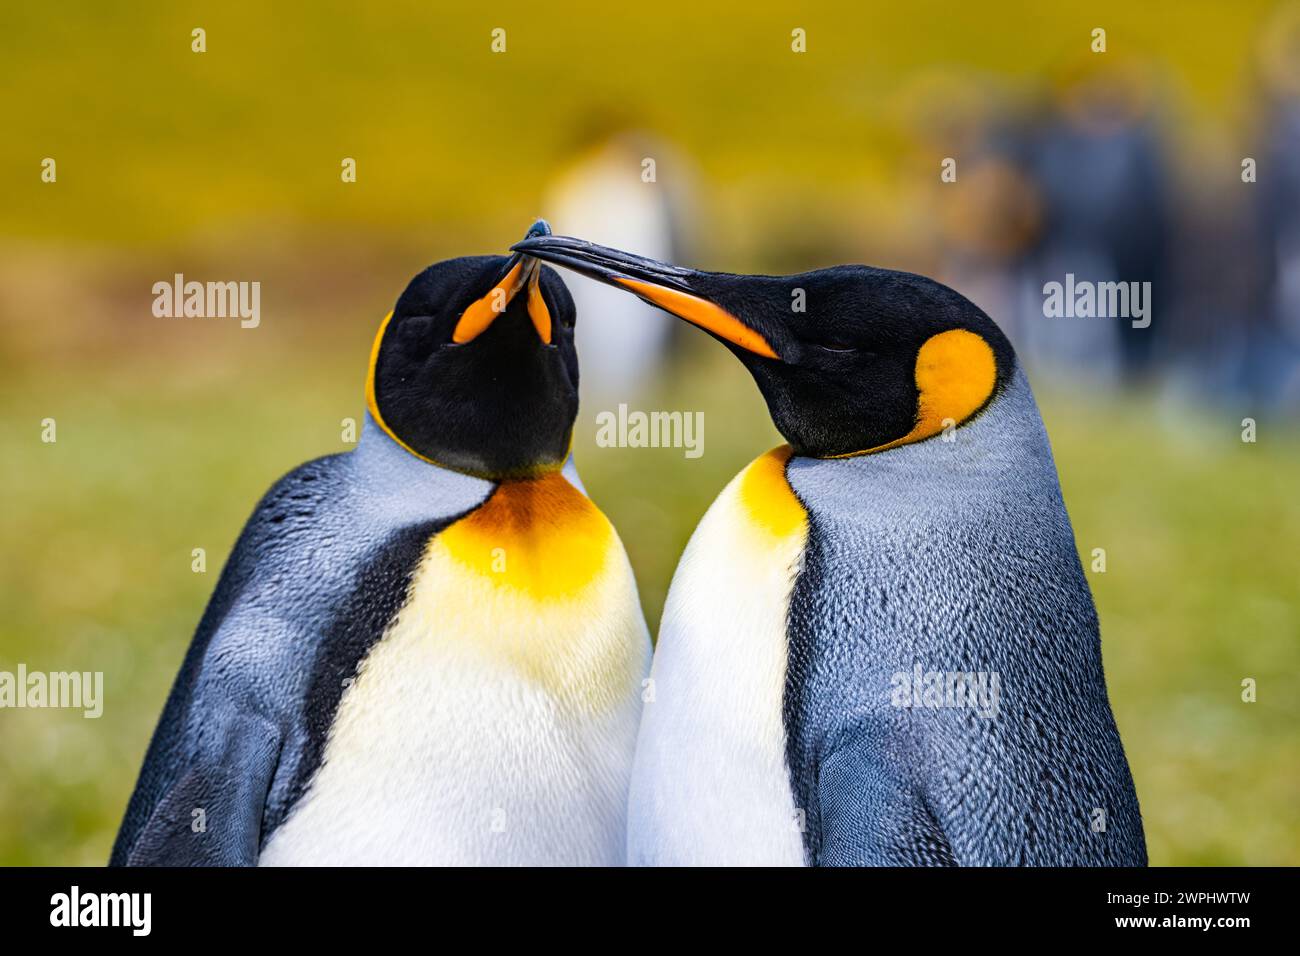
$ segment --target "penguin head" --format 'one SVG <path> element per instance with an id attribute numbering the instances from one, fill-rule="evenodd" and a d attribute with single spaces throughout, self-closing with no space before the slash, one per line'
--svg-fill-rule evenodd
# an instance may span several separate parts
<path id="1" fill-rule="evenodd" d="M 955 291 L 924 276 L 850 264 L 791 276 L 734 275 L 686 269 L 563 236 L 530 237 L 512 247 L 630 292 L 706 330 L 735 354 L 752 374 L 766 400 L 775 425 L 798 455 L 827 458 L 875 452 L 931 438 L 973 419 L 995 398 L 1014 372 L 1015 356 L 1010 343 L 989 316 Z"/>
<path id="2" fill-rule="evenodd" d="M 380 328 L 373 346 L 366 388 L 368 409 L 375 423 L 406 450 L 435 464 L 491 479 L 528 477 L 560 469 L 567 456 L 578 405 L 578 364 L 574 340 L 575 306 L 560 277 L 536 259 L 519 253 L 509 256 L 480 256 L 452 259 L 428 267 L 411 281 Z M 529 231 L 529 236 L 549 234 L 549 226 L 541 220 Z"/>

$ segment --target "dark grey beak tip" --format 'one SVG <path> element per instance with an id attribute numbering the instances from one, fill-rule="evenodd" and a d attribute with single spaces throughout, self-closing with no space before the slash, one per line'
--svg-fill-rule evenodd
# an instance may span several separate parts
<path id="1" fill-rule="evenodd" d="M 535 247 L 533 237 L 530 236 L 510 246 L 510 251 L 518 253 L 529 253 Z"/>
<path id="2" fill-rule="evenodd" d="M 543 236 L 548 236 L 552 234 L 552 230 L 549 224 L 545 219 L 538 218 L 529 229 L 524 237 L 525 241 L 532 238 Z"/>
<path id="3" fill-rule="evenodd" d="M 512 251 L 533 256 L 553 264 L 565 267 L 607 284 L 616 283 L 626 278 L 639 280 L 691 293 L 689 281 L 694 271 L 569 236 L 540 235 L 525 238 L 511 247 Z"/>
<path id="4" fill-rule="evenodd" d="M 543 221 L 539 221 L 524 238 L 510 247 L 511 251 L 526 253 L 542 250 L 553 249 L 563 244 L 557 241 L 564 238 L 555 236 L 549 231 L 549 226 Z M 539 231 L 539 226 L 544 227 L 546 231 Z"/>

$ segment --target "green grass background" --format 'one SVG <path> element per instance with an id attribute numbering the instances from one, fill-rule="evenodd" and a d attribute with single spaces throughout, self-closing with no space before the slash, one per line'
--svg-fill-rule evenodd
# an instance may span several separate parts
<path id="1" fill-rule="evenodd" d="M 102 863 L 165 695 L 223 561 L 257 497 L 283 472 L 309 457 L 341 450 L 340 419 L 360 416 L 362 376 L 374 326 L 410 274 L 442 255 L 498 250 L 522 231 L 591 116 L 632 118 L 673 142 L 698 165 L 703 246 L 715 262 L 736 270 L 825 265 L 799 257 L 802 234 L 849 257 L 908 264 L 907 204 L 899 199 L 917 144 L 899 109 L 926 76 L 959 68 L 1019 91 L 1039 88 L 1096 24 L 1106 26 L 1113 51 L 1155 68 L 1173 91 L 1182 147 L 1243 141 L 1250 131 L 1251 50 L 1271 3 L 831 4 L 798 14 L 740 4 L 626 6 L 612 19 L 605 4 L 521 5 L 458 11 L 431 4 L 240 4 L 8 5 L 0 12 L 0 184 L 0 669 L 103 670 L 107 699 L 101 720 L 59 710 L 0 710 L 0 864 Z M 1154 864 L 1300 864 L 1300 572 L 1300 437 L 1285 423 L 1263 422 L 1257 444 L 1239 441 L 1241 410 L 1172 404 L 1154 394 L 1115 394 L 1036 381 L 1082 554 L 1106 547 L 1108 572 L 1090 575 L 1101 617 L 1109 689 L 1139 790 Z M 688 533 L 730 475 L 777 440 L 751 382 L 734 362 L 697 335 L 639 406 L 705 411 L 705 456 L 688 461 L 678 449 L 596 449 L 591 409 L 584 409 L 576 449 L 585 482 L 627 543 L 652 627 Z M 156 320 L 149 313 L 149 285 L 176 272 L 263 281 L 263 328 Z M 493 26 L 507 27 L 509 53 L 493 59 L 487 44 Z M 791 26 L 809 30 L 809 55 L 787 53 Z M 340 157 L 358 158 L 359 183 L 339 184 Z M 59 160 L 58 185 L 39 183 L 42 157 Z M 189 53 L 190 28 L 208 29 L 208 54 Z M 190 572 L 193 547 L 207 548 L 208 573 Z M 58 420 L 58 443 L 39 441 L 43 418 Z M 1258 681 L 1258 703 L 1242 703 L 1240 682 Z"/>

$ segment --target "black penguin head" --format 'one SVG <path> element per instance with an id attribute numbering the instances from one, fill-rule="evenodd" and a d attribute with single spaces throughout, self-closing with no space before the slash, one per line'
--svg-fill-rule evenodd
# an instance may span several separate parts
<path id="1" fill-rule="evenodd" d="M 1015 355 L 1006 337 L 981 310 L 953 290 L 923 276 L 862 266 L 842 266 L 791 276 L 751 276 L 703 272 L 670 265 L 567 237 L 530 237 L 513 248 L 619 287 L 706 330 L 730 349 L 750 370 L 767 402 L 773 421 L 798 455 L 832 457 L 876 451 L 930 438 L 973 418 L 995 397 L 1014 371 Z"/>
<path id="2" fill-rule="evenodd" d="M 530 256 L 461 257 L 428 267 L 410 282 L 376 336 L 367 383 L 367 404 L 374 421 L 397 442 L 417 456 L 452 469 L 489 478 L 526 477 L 561 468 L 567 455 L 578 404 L 578 365 L 574 341 L 575 306 L 559 275 Z M 528 235 L 548 234 L 550 228 L 540 221 Z"/>

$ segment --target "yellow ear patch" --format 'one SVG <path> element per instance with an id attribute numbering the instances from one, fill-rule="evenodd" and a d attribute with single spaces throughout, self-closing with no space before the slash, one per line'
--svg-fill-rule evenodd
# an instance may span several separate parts
<path id="1" fill-rule="evenodd" d="M 369 363 L 365 387 L 365 394 L 367 407 L 375 423 L 392 439 L 401 447 L 414 456 L 428 462 L 432 461 L 414 450 L 395 434 L 384 419 L 378 407 L 376 393 L 376 370 L 382 342 L 387 328 L 395 312 L 391 311 L 383 319 L 373 342 Z"/>
<path id="2" fill-rule="evenodd" d="M 864 451 L 834 457 L 847 457 L 881 451 L 930 438 L 944 430 L 946 421 L 958 426 L 986 403 L 996 383 L 996 362 L 992 349 L 981 336 L 966 330 L 954 329 L 934 335 L 924 343 L 918 353 L 914 379 L 919 392 L 916 423 L 908 435 Z"/>
<path id="3" fill-rule="evenodd" d="M 390 311 L 381 322 L 373 342 L 369 360 L 365 391 L 367 406 L 375 420 L 388 432 L 387 426 L 383 424 L 383 420 L 378 410 L 375 392 L 376 367 L 384 335 L 394 313 Z"/>

